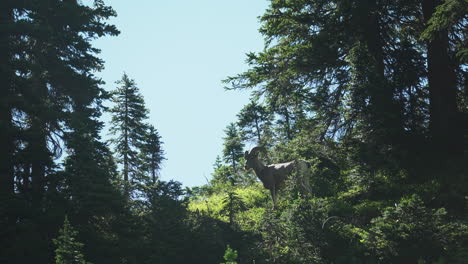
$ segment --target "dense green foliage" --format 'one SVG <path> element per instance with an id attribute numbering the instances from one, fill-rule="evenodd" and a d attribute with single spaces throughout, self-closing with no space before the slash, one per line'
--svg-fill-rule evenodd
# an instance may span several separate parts
<path id="1" fill-rule="evenodd" d="M 74 230 L 69 221 L 67 217 L 66 217 L 62 228 L 60 229 L 58 238 L 52 240 L 57 248 L 55 251 L 55 264 L 87 264 L 81 251 L 83 244 L 76 240 L 78 232 Z"/>
<path id="2" fill-rule="evenodd" d="M 268 141 L 269 129 L 271 125 L 271 118 L 270 113 L 267 108 L 259 104 L 254 100 L 242 109 L 238 115 L 238 120 L 237 125 L 241 128 L 242 134 L 242 138 L 247 141 L 252 141 L 260 145 L 267 145 Z"/>
<path id="3" fill-rule="evenodd" d="M 236 250 L 231 249 L 229 245 L 228 245 L 226 249 L 226 251 L 224 255 L 224 259 L 227 261 L 224 263 L 220 263 L 223 264 L 237 264 L 236 260 L 238 255 Z"/>
<path id="4" fill-rule="evenodd" d="M 274 0 L 261 18 L 265 49 L 261 52 L 248 54 L 249 70 L 224 80 L 228 90 L 247 89 L 252 92 L 251 101 L 226 128 L 222 153 L 216 160 L 212 177 L 208 184 L 185 190 L 179 182 L 159 180 L 158 174 L 164 157 L 162 140 L 154 126 L 147 123 L 148 112 L 135 81 L 124 74 L 116 89 L 109 93 L 102 89 L 103 82 L 93 74 L 104 66 L 91 42 L 98 37 L 119 34 L 118 30 L 105 22 L 116 13 L 101 0 L 87 6 L 80 1 L 7 0 L 0 2 L 0 252 L 0 263 L 86 263 L 85 259 L 93 264 L 217 263 L 465 263 L 468 256 L 468 89 L 468 51 L 466 34 L 468 6 L 467 0 L 386 1 L 382 0 Z M 302 192 L 294 173 L 279 193 L 278 205 L 274 210 L 268 192 L 251 172 L 243 170 L 245 148 L 252 144 L 264 145 L 269 151 L 259 157 L 269 164 L 303 158 L 311 164 L 307 177 L 312 193 Z M 100 119 L 105 101 L 111 102 L 110 145 L 100 137 L 104 124 Z"/>
<path id="5" fill-rule="evenodd" d="M 244 143 L 242 141 L 241 136 L 236 125 L 234 123 L 230 123 L 225 130 L 226 136 L 224 139 L 224 144 L 223 155 L 224 161 L 231 165 L 231 170 L 236 171 L 240 160 L 243 156 Z"/>

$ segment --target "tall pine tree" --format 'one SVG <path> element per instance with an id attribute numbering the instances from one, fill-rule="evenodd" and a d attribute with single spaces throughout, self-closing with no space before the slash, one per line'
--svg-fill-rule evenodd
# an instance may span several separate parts
<path id="1" fill-rule="evenodd" d="M 148 111 L 145 107 L 144 100 L 137 87 L 134 80 L 130 79 L 125 73 L 120 81 L 115 82 L 120 86 L 112 92 L 112 100 L 115 105 L 110 110 L 112 117 L 110 132 L 116 137 L 110 140 L 115 147 L 115 151 L 123 167 L 122 173 L 126 191 L 128 194 L 130 190 L 129 187 L 133 178 L 138 178 L 139 169 L 143 161 L 139 153 L 146 135 L 146 126 L 144 122 L 148 117 Z"/>

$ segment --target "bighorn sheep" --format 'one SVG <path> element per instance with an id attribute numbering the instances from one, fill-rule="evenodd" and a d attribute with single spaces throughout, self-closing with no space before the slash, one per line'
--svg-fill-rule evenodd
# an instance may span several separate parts
<path id="1" fill-rule="evenodd" d="M 252 148 L 250 152 L 246 151 L 244 156 L 246 160 L 245 168 L 246 170 L 253 169 L 256 175 L 261 181 L 266 189 L 270 190 L 271 195 L 273 203 L 273 207 L 275 207 L 277 202 L 276 197 L 276 193 L 283 183 L 287 177 L 293 173 L 293 171 L 297 171 L 300 178 L 300 182 L 302 186 L 306 191 L 310 192 L 310 187 L 307 180 L 304 179 L 304 174 L 307 170 L 309 166 L 309 163 L 303 160 L 296 160 L 284 163 L 272 164 L 266 165 L 258 158 L 259 150 L 266 153 L 266 149 L 260 146 Z"/>

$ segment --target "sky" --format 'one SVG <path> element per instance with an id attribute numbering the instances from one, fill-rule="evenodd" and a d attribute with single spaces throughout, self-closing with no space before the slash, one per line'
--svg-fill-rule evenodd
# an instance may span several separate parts
<path id="1" fill-rule="evenodd" d="M 168 1 L 156 0 L 140 0 L 136 1 L 120 0 L 106 0 L 106 4 L 111 5 L 119 16 L 110 20 L 122 33 L 116 37 L 105 37 L 95 41 L 94 46 L 102 50 L 100 56 L 105 62 L 105 69 L 97 75 L 106 82 L 105 87 L 108 91 L 116 88 L 115 82 L 121 78 L 124 72 L 135 81 L 145 99 L 146 105 L 150 112 L 148 121 L 158 129 L 164 143 L 165 158 L 160 174 L 163 181 L 176 180 L 189 187 L 204 185 L 212 175 L 215 158 L 222 153 L 224 130 L 229 123 L 236 121 L 236 115 L 249 100 L 250 91 L 226 91 L 221 81 L 229 76 L 233 76 L 247 70 L 246 53 L 262 51 L 264 45 L 263 38 L 258 31 L 260 25 L 258 18 L 268 7 L 268 0 L 172 0 Z M 104 116 L 107 122 L 109 117 Z"/>

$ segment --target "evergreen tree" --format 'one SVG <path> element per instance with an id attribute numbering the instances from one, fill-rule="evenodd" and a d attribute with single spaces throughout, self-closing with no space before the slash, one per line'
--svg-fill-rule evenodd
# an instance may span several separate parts
<path id="1" fill-rule="evenodd" d="M 237 169 L 237 165 L 239 161 L 244 155 L 243 149 L 245 144 L 243 143 L 237 127 L 234 123 L 230 123 L 224 131 L 226 135 L 223 139 L 224 141 L 223 157 L 225 162 L 231 165 L 234 173 Z"/>
<path id="2" fill-rule="evenodd" d="M 242 133 L 242 137 L 246 140 L 254 141 L 259 145 L 264 145 L 265 142 L 264 137 L 266 137 L 270 123 L 270 114 L 266 107 L 259 104 L 254 100 L 247 105 L 243 108 L 237 116 L 238 120 L 237 125 L 241 129 Z"/>
<path id="3" fill-rule="evenodd" d="M 149 125 L 146 132 L 141 148 L 142 164 L 142 168 L 143 174 L 148 173 L 151 178 L 151 183 L 154 184 L 156 183 L 158 174 L 161 168 L 161 164 L 164 159 L 164 152 L 162 148 L 162 144 L 161 137 L 156 129 L 151 125 Z"/>
<path id="4" fill-rule="evenodd" d="M 75 128 L 69 127 L 71 114 L 81 111 L 82 107 L 91 108 L 92 114 L 100 112 L 99 101 L 105 97 L 103 91 L 99 86 L 102 82 L 92 74 L 103 67 L 103 61 L 97 57 L 99 50 L 91 46 L 91 41 L 102 36 L 119 34 L 115 27 L 105 22 L 110 17 L 115 16 L 115 12 L 101 1 L 95 1 L 93 5 L 86 5 L 78 1 L 63 1 L 55 0 L 46 2 L 27 0 L 29 1 L 3 1 L 0 5 L 0 46 L 0 77 L 2 97 L 0 101 L 0 141 L 4 150 L 0 156 L 0 181 L 3 205 L 3 194 L 10 195 L 5 205 L 9 205 L 13 194 L 16 210 L 1 211 L 2 225 L 4 213 L 8 216 L 7 220 L 18 230 L 11 236 L 2 233 L 0 240 L 2 245 L 9 242 L 9 247 L 0 247 L 0 256 L 8 256 L 5 263 L 49 263 L 51 255 L 48 234 L 54 232 L 56 215 L 65 210 L 62 206 L 53 206 L 59 202 L 63 205 L 61 173 L 58 169 L 57 162 L 68 139 L 65 133 Z M 94 134 L 94 126 L 88 131 L 84 128 L 84 133 Z M 23 241 L 34 241 L 25 246 Z"/>
<path id="5" fill-rule="evenodd" d="M 457 72 L 464 74 L 462 78 L 466 78 L 466 64 L 467 60 L 463 61 L 464 49 L 466 52 L 466 43 L 462 44 L 466 39 L 466 35 L 461 28 L 465 27 L 466 33 L 466 13 L 468 9 L 466 2 L 460 1 L 450 1 L 424 0 L 421 5 L 423 17 L 427 27 L 426 31 L 421 35 L 426 39 L 427 55 L 427 78 L 429 91 L 430 109 L 430 129 L 432 142 L 434 146 L 434 150 L 437 154 L 439 158 L 446 159 L 447 156 L 456 157 L 462 155 L 464 146 L 463 142 L 464 124 L 468 120 L 461 115 L 458 99 L 459 89 L 465 87 L 467 80 L 460 82 Z M 465 106 L 465 116 L 466 114 L 466 104 Z"/>
<path id="6" fill-rule="evenodd" d="M 214 177 L 209 182 L 215 186 L 219 185 L 222 186 L 228 183 L 231 176 L 233 172 L 232 168 L 230 166 L 224 165 L 220 156 L 217 156 L 215 163 L 213 167 L 214 170 L 212 176 Z"/>
<path id="7" fill-rule="evenodd" d="M 144 229 L 147 240 L 146 249 L 144 259 L 148 263 L 186 263 L 185 255 L 192 245 L 187 243 L 188 231 L 185 222 L 187 218 L 186 201 L 183 197 L 185 193 L 181 186 L 181 183 L 173 181 L 165 182 L 159 181 L 151 186 L 147 209 L 143 218 L 145 226 L 139 227 Z"/>
<path id="8" fill-rule="evenodd" d="M 85 261 L 84 256 L 81 251 L 84 243 L 77 241 L 77 237 L 78 233 L 71 225 L 67 217 L 65 217 L 64 223 L 62 227 L 59 232 L 59 236 L 53 240 L 55 245 L 57 248 L 55 251 L 55 264 L 88 264 L 90 263 Z"/>
<path id="9" fill-rule="evenodd" d="M 115 105 L 110 110 L 112 117 L 110 132 L 115 136 L 111 141 L 115 147 L 115 151 L 123 167 L 122 173 L 127 194 L 130 192 L 129 187 L 133 180 L 138 178 L 139 169 L 142 164 L 142 160 L 139 152 L 146 134 L 146 126 L 144 122 L 147 119 L 148 111 L 145 107 L 144 100 L 137 87 L 134 80 L 130 79 L 125 73 L 120 81 L 115 82 L 120 85 L 116 90 L 112 92 L 112 100 Z"/>
<path id="10" fill-rule="evenodd" d="M 237 264 L 236 260 L 237 260 L 238 255 L 237 251 L 230 248 L 230 245 L 227 245 L 227 247 L 225 253 L 223 257 L 223 258 L 227 261 L 221 264 Z"/>
<path id="11" fill-rule="evenodd" d="M 82 108 L 70 115 L 69 125 L 70 129 L 65 136 L 68 155 L 63 162 L 64 170 L 58 174 L 63 179 L 62 194 L 67 200 L 68 214 L 73 217 L 83 239 L 88 243 L 93 243 L 94 247 L 86 247 L 86 255 L 95 262 L 104 263 L 110 263 L 118 261 L 120 254 L 116 254 L 117 250 L 110 247 L 115 241 L 110 236 L 116 236 L 120 231 L 115 228 L 116 219 L 125 208 L 124 197 L 119 188 L 118 181 L 117 168 L 110 150 L 100 139 L 99 135 L 102 123 L 90 117 L 98 114 L 92 114 L 95 108 Z M 107 223 L 106 228 L 101 227 L 103 223 Z M 92 219 L 99 219 L 98 222 Z"/>
<path id="12" fill-rule="evenodd" d="M 237 195 L 233 189 L 233 186 L 231 185 L 228 192 L 226 197 L 223 199 L 222 204 L 222 208 L 220 212 L 222 214 L 228 216 L 229 222 L 230 225 L 233 226 L 235 222 L 235 217 L 238 212 L 244 211 L 246 210 L 246 206 L 242 199 L 239 195 Z"/>

